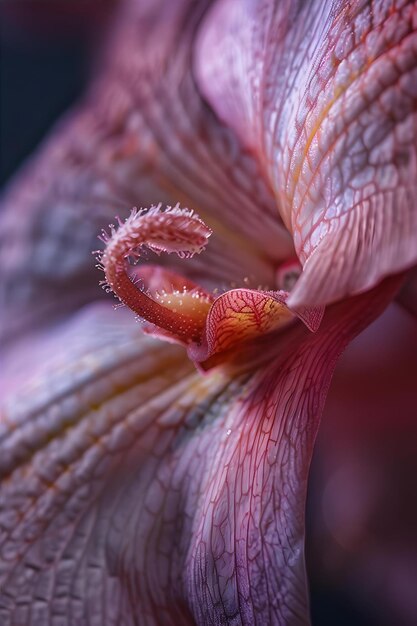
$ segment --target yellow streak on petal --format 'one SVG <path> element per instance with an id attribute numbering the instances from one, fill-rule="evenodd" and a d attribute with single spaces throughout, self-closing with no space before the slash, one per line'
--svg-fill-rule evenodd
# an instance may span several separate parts
<path id="1" fill-rule="evenodd" d="M 218 299 L 214 304 L 208 318 L 208 331 L 211 335 L 210 340 L 212 353 L 230 349 L 240 343 L 285 326 L 294 319 L 294 315 L 289 310 L 286 305 L 264 294 L 247 290 L 236 290 L 235 293 L 228 292 Z"/>

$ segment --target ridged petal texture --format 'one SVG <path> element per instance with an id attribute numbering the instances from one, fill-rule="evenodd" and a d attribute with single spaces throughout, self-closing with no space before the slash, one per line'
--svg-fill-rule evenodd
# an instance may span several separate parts
<path id="1" fill-rule="evenodd" d="M 197 257 L 185 269 L 196 282 L 222 289 L 248 281 L 248 286 L 273 283 L 275 263 L 293 254 L 292 242 L 277 213 L 272 193 L 255 158 L 240 145 L 233 132 L 220 122 L 202 98 L 195 82 L 192 69 L 192 54 L 195 37 L 208 3 L 204 1 L 133 0 L 127 2 L 112 43 L 102 61 L 103 69 L 77 110 L 60 123 L 52 137 L 9 188 L 0 213 L 0 264 L 3 274 L 0 296 L 4 305 L 2 331 L 8 339 L 30 323 L 35 324 L 72 310 L 84 303 L 103 296 L 97 285 L 97 274 L 91 261 L 91 251 L 98 247 L 97 233 L 117 216 L 127 217 L 133 206 L 148 207 L 159 202 L 173 206 L 177 204 L 195 209 L 214 232 L 204 259 Z"/>
<path id="2" fill-rule="evenodd" d="M 293 234 L 295 249 L 305 269 L 288 302 L 293 305 L 325 304 L 372 287 L 388 274 L 406 269 L 417 262 L 417 7 L 414 1 L 332 2 L 225 0 L 215 3 L 199 35 L 196 67 L 199 84 L 219 116 L 235 130 L 242 141 L 255 152 L 268 174 L 284 221 Z"/>
<path id="3" fill-rule="evenodd" d="M 40 369 L 37 379 L 6 402 L 1 416 L 0 501 L 0 618 L 3 626 L 22 624 L 156 625 L 161 624 L 274 624 L 282 626 L 309 624 L 304 561 L 304 513 L 307 473 L 321 411 L 337 357 L 348 341 L 378 314 L 392 296 L 398 281 L 392 280 L 375 292 L 335 306 L 329 311 L 316 335 L 300 323 L 274 339 L 279 354 L 255 371 L 216 369 L 204 376 L 196 372 L 181 348 L 144 337 L 126 310 L 114 318 L 113 309 L 100 304 L 78 314 L 55 344 L 58 355 L 51 366 Z"/>

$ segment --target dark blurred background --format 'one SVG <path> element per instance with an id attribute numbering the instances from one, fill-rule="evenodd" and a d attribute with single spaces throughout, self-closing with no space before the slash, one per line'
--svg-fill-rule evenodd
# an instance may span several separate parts
<path id="1" fill-rule="evenodd" d="M 84 84 L 86 71 L 85 60 L 87 47 L 84 38 L 78 37 L 74 40 L 69 38 L 62 41 L 34 41 L 27 37 L 17 41 L 4 36 L 5 28 L 2 24 L 0 40 L 0 61 L 1 83 L 0 106 L 0 186 L 4 184 L 26 156 L 31 153 L 54 121 L 76 98 Z"/>
<path id="2" fill-rule="evenodd" d="M 26 157 L 32 153 L 56 119 L 76 100 L 87 82 L 94 56 L 105 34 L 110 20 L 114 2 L 109 0 L 19 0 L 1 0 L 0 5 L 0 186 L 2 187 Z"/>
<path id="3" fill-rule="evenodd" d="M 2 187 L 22 163 L 36 148 L 62 113 L 67 110 L 82 92 L 89 78 L 97 51 L 111 21 L 112 0 L 44 0 L 3 0 L 0 4 L 0 186 Z M 313 626 L 378 626 L 373 607 L 336 582 L 331 583 L 328 578 L 323 579 L 312 564 L 310 574 Z M 313 528 L 315 495 L 321 488 L 318 462 L 314 463 L 309 493 L 308 528 Z"/>

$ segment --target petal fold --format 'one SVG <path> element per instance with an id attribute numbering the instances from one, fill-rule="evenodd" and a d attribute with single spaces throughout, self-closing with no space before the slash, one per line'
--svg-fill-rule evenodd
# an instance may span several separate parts
<path id="1" fill-rule="evenodd" d="M 217 298 L 211 306 L 207 315 L 203 340 L 200 345 L 192 344 L 187 349 L 190 359 L 198 363 L 202 363 L 218 353 L 230 354 L 244 346 L 246 342 L 253 341 L 266 335 L 278 331 L 282 331 L 285 327 L 299 319 L 313 332 L 317 331 L 324 313 L 323 307 L 301 307 L 297 309 L 289 308 L 287 302 L 289 294 L 285 291 L 267 292 L 245 289 L 235 289 L 226 292 Z M 213 361 L 218 363 L 219 359 Z"/>
<path id="2" fill-rule="evenodd" d="M 51 138 L 9 187 L 3 199 L 0 221 L 0 262 L 3 273 L 1 299 L 4 304 L 2 330 L 7 323 L 7 339 L 26 328 L 40 325 L 101 296 L 90 254 L 97 247 L 96 235 L 117 213 L 124 218 L 132 206 L 145 207 L 159 202 L 173 206 L 178 202 L 196 210 L 215 232 L 204 261 L 193 259 L 188 267 L 190 279 L 210 287 L 230 288 L 232 283 L 241 284 L 247 276 L 253 285 L 274 283 L 274 263 L 294 253 L 291 238 L 275 215 L 275 204 L 271 190 L 252 154 L 242 147 L 232 132 L 221 123 L 202 98 L 194 79 L 192 61 L 194 41 L 208 2 L 191 0 L 142 2 L 128 0 L 121 3 L 117 29 L 103 58 L 103 68 L 81 103 L 54 131 Z"/>
<path id="3" fill-rule="evenodd" d="M 196 372 L 181 348 L 144 338 L 127 313 L 118 312 L 118 332 L 101 326 L 98 312 L 84 326 L 87 350 L 68 363 L 62 350 L 60 364 L 6 402 L 0 424 L 0 529 L 0 617 L 5 626 L 18 622 L 52 624 L 59 612 L 61 623 L 143 624 L 271 624 L 282 626 L 308 625 L 308 607 L 303 550 L 305 497 L 308 468 L 321 412 L 336 359 L 343 347 L 383 309 L 399 285 L 396 279 L 370 293 L 329 309 L 315 335 L 301 324 L 292 325 L 280 338 L 278 356 L 255 372 L 218 368 L 203 376 Z M 80 325 L 74 322 L 73 337 L 79 336 Z"/>
<path id="4" fill-rule="evenodd" d="M 201 88 L 220 117 L 234 128 L 241 141 L 254 151 L 268 174 L 282 218 L 293 236 L 295 249 L 304 270 L 289 299 L 290 306 L 326 304 L 370 289 L 387 276 L 410 268 L 417 262 L 417 89 L 417 8 L 414 3 L 384 3 L 377 7 L 363 2 L 354 7 L 344 2 L 282 2 L 225 0 L 214 5 L 201 31 L 197 51 L 197 75 Z"/>

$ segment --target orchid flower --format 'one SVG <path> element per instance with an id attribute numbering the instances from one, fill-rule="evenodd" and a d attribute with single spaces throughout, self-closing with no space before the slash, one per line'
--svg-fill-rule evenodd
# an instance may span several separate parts
<path id="1" fill-rule="evenodd" d="M 2 624 L 211 624 L 299 626 L 310 623 L 304 552 L 305 506 L 309 466 L 323 408 L 337 359 L 348 344 L 384 311 L 403 286 L 406 271 L 417 263 L 417 116 L 417 8 L 414 2 L 300 2 L 261 0 L 127 0 L 122 3 L 100 72 L 82 104 L 60 125 L 38 155 L 8 189 L 1 216 L 5 376 L 0 427 L 0 620 Z M 400 294 L 409 309 L 416 309 L 413 279 Z M 98 271 L 91 255 L 101 231 Z M 115 309 L 109 289 L 127 306 Z"/>

